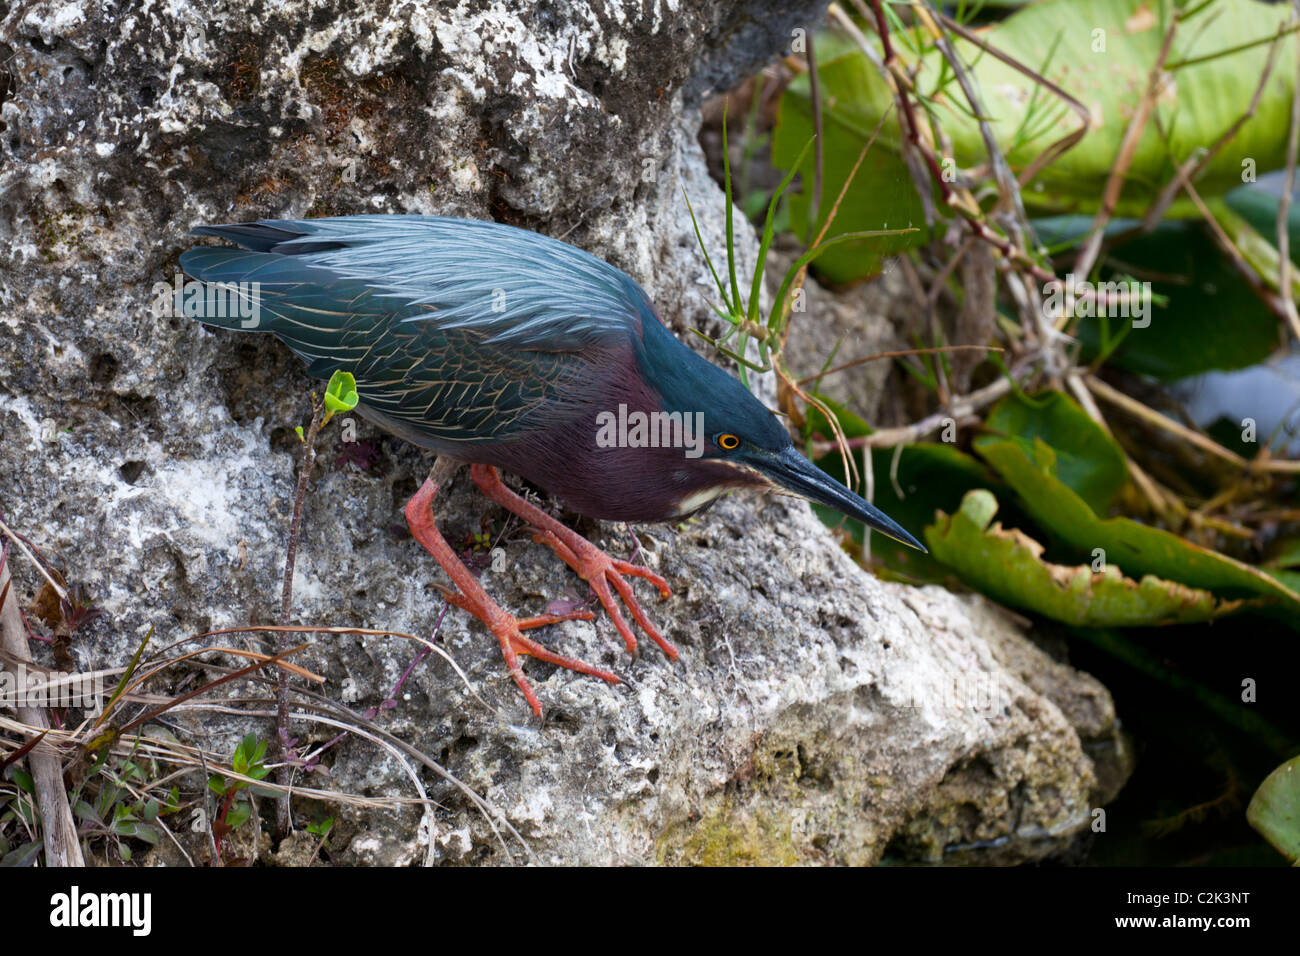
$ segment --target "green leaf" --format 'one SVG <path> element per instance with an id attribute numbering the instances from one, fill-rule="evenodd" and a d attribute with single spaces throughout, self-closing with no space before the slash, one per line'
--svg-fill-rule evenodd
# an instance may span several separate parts
<path id="1" fill-rule="evenodd" d="M 30 795 L 35 795 L 34 781 L 28 772 L 15 766 L 11 771 L 13 780 L 18 787 Z"/>
<path id="2" fill-rule="evenodd" d="M 922 529 L 935 520 L 936 512 L 957 510 L 965 492 L 978 488 L 1009 490 L 980 462 L 948 443 L 916 443 L 904 447 L 895 459 L 894 448 L 873 451 L 874 494 L 871 502 L 909 530 Z M 932 555 L 923 554 L 883 535 L 872 535 L 872 558 L 912 578 L 936 582 L 951 578 L 953 571 Z M 833 474 L 841 470 L 837 454 L 832 453 L 818 464 Z M 854 541 L 863 541 L 863 525 L 856 521 L 848 521 L 848 526 Z M 827 509 L 823 520 L 833 525 L 845 519 Z"/>
<path id="3" fill-rule="evenodd" d="M 1271 556 L 1265 563 L 1268 568 L 1295 568 L 1300 567 L 1300 536 L 1279 541 L 1274 547 Z"/>
<path id="4" fill-rule="evenodd" d="M 1164 306 L 1151 306 L 1143 327 L 1132 327 L 1106 361 L 1109 365 L 1164 380 L 1174 380 L 1212 370 L 1231 370 L 1249 367 L 1266 360 L 1279 345 L 1279 323 L 1198 223 L 1163 223 L 1152 232 L 1109 250 L 1106 265 L 1133 275 L 1150 278 L 1152 295 L 1168 299 Z M 1130 327 L 1131 319 L 1115 316 L 1104 318 L 1083 317 L 1075 330 L 1088 362 L 1100 353 L 1106 337 L 1114 338 Z"/>
<path id="5" fill-rule="evenodd" d="M 1266 190 L 1258 184 L 1249 184 L 1232 190 L 1223 197 L 1226 205 L 1249 223 L 1254 229 L 1271 242 L 1276 243 L 1276 222 L 1280 204 L 1280 196 Z M 1291 257 L 1294 263 L 1300 264 L 1300 204 L 1293 202 L 1288 209 L 1287 230 L 1289 237 Z"/>
<path id="6" fill-rule="evenodd" d="M 1001 523 L 988 527 L 999 506 L 993 493 L 980 489 L 966 493 L 960 510 L 951 516 L 944 515 L 924 532 L 927 544 L 936 558 L 956 570 L 965 582 L 998 602 L 1032 611 L 1075 626 L 1145 626 L 1206 621 L 1240 609 L 1242 601 L 1220 602 L 1213 594 L 1147 575 L 1138 582 L 1124 576 L 1118 567 L 1108 563 L 1096 572 L 1088 565 L 1071 567 L 1042 561 L 1043 546 L 1016 529 L 1003 530 Z"/>
<path id="7" fill-rule="evenodd" d="M 815 132 L 807 73 L 795 79 L 782 96 L 772 144 L 772 164 L 784 170 L 800 170 L 802 191 L 788 194 L 791 228 L 808 242 L 816 238 L 881 116 L 871 98 L 871 84 L 880 85 L 873 66 L 859 52 L 820 63 L 819 74 L 823 104 L 823 185 L 815 223 L 811 218 L 816 156 L 809 152 L 800 160 L 801 148 Z M 853 232 L 919 227 L 918 232 L 854 240 L 826 250 L 817 260 L 815 272 L 833 283 L 842 283 L 879 273 L 884 258 L 928 242 L 930 235 L 914 182 L 900 155 L 886 146 L 889 127 L 897 128 L 892 115 L 860 166 L 825 238 Z"/>
<path id="8" fill-rule="evenodd" d="M 342 371 L 335 371 L 328 382 L 324 397 L 325 406 L 329 415 L 353 410 L 359 401 L 356 388 L 356 382 L 354 376 L 350 373 Z"/>
<path id="9" fill-rule="evenodd" d="M 233 830 L 248 820 L 251 814 L 251 807 L 241 799 L 230 807 L 225 820 L 226 826 Z"/>
<path id="10" fill-rule="evenodd" d="M 1080 496 L 1092 511 L 1106 513 L 1117 495 L 1129 481 L 1125 457 L 1115 440 L 1070 398 L 1063 393 L 1048 391 L 1026 399 L 1014 394 L 1008 396 L 996 405 L 986 419 L 985 429 L 995 437 L 983 436 L 974 442 L 977 451 L 983 443 L 1007 439 L 1017 442 L 1031 458 L 1040 440 L 1052 449 L 1057 477 Z"/>
<path id="11" fill-rule="evenodd" d="M 1100 548 L 1106 564 L 1119 566 L 1127 575 L 1151 574 L 1195 588 L 1203 588 L 1228 597 L 1259 595 L 1279 601 L 1288 608 L 1291 625 L 1300 628 L 1300 595 L 1272 575 L 1211 550 L 1195 545 L 1169 532 L 1122 517 L 1100 519 L 1085 501 L 1056 475 L 1055 452 L 1039 439 L 1031 456 L 1020 442 L 982 437 L 975 442 L 976 449 L 1016 491 L 1033 520 L 1080 553 L 1092 555 Z"/>
<path id="12" fill-rule="evenodd" d="M 0 867 L 22 867 L 32 864 L 43 847 L 43 839 L 25 844 L 14 849 L 0 859 Z"/>
<path id="13" fill-rule="evenodd" d="M 1022 9 L 980 33 L 987 42 L 1071 92 L 1088 110 L 1092 127 L 1082 140 L 1044 169 L 1024 192 L 1025 205 L 1045 211 L 1096 211 L 1135 107 L 1145 92 L 1175 6 L 1174 0 L 1045 0 Z M 1289 5 L 1243 0 L 1211 0 L 1178 26 L 1166 65 L 1171 75 L 1138 142 L 1115 214 L 1142 216 L 1181 163 L 1222 136 L 1246 112 L 1268 59 L 1268 42 L 1229 53 L 1224 52 L 1275 36 L 1290 16 Z M 965 40 L 956 39 L 957 52 L 971 68 L 983 98 L 983 112 L 1014 171 L 1022 171 L 1050 145 L 1080 128 L 1080 116 L 1029 78 Z M 1290 100 L 1295 88 L 1294 38 L 1285 38 L 1255 114 L 1208 164 L 1196 186 L 1207 199 L 1241 185 L 1244 159 L 1260 173 L 1284 165 Z M 979 127 L 941 54 L 932 48 L 923 55 L 916 83 L 922 95 L 930 100 L 937 125 L 952 139 L 955 164 L 964 170 L 988 161 Z M 891 102 L 887 89 L 861 54 L 849 55 L 859 66 L 847 67 L 837 60 L 822 66 L 860 78 L 856 85 L 840 81 L 827 85 L 828 141 L 839 135 L 838 114 L 848 114 L 855 126 L 870 131 Z M 1181 197 L 1169 210 L 1174 216 L 1196 216 L 1192 202 Z M 892 115 L 881 135 L 896 145 L 900 134 Z M 876 183 L 868 182 L 885 192 L 900 188 L 892 178 Z"/>
<path id="14" fill-rule="evenodd" d="M 1252 798 L 1247 810 L 1247 818 L 1250 824 L 1293 864 L 1300 864 L 1300 757 L 1296 757 L 1274 770 L 1263 782 Z"/>
<path id="15" fill-rule="evenodd" d="M 988 40 L 1023 62 L 1037 62 L 1046 41 L 1061 38 L 1045 74 L 1080 98 L 1099 125 L 1040 177 L 1044 191 L 1026 190 L 1026 202 L 1081 200 L 1095 210 L 1102 186 L 1111 172 L 1136 101 L 1144 94 L 1175 6 L 1173 0 L 1051 0 L 1022 10 L 988 32 Z M 1183 161 L 1214 142 L 1246 113 L 1268 57 L 1267 43 L 1182 67 L 1176 64 L 1217 54 L 1275 34 L 1291 15 L 1287 7 L 1246 0 L 1213 0 L 1178 26 L 1166 65 L 1172 68 L 1172 81 L 1159 98 L 1127 173 L 1118 213 L 1134 210 L 1141 214 Z M 1290 100 L 1295 87 L 1295 71 L 1283 65 L 1294 58 L 1294 39 L 1280 41 L 1274 71 L 1255 113 L 1209 164 L 1196 185 L 1203 196 L 1217 195 L 1242 183 L 1243 159 L 1249 158 L 1259 172 L 1283 166 Z M 975 67 L 999 140 L 1005 141 L 1005 131 L 1019 122 L 1019 102 L 1032 93 L 1032 82 L 987 55 Z M 975 122 L 956 113 L 950 125 L 941 105 L 941 122 L 957 144 L 957 154 L 984 157 Z M 1007 157 L 1016 169 L 1045 145 L 1078 124 L 1072 112 Z M 1182 199 L 1173 212 L 1196 215 L 1191 203 Z M 963 42 L 958 44 L 970 59 L 976 49 Z M 1098 30 L 1104 31 L 1104 51 L 1097 50 Z"/>

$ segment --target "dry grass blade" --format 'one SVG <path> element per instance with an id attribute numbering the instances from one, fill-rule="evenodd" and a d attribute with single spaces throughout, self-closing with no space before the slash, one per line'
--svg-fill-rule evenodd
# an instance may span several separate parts
<path id="1" fill-rule="evenodd" d="M 411 634 L 389 630 L 346 627 L 299 626 L 278 626 L 263 625 L 229 628 L 216 630 L 197 635 L 195 639 L 226 634 L 268 631 L 294 633 L 315 633 L 345 635 L 397 637 L 419 643 L 440 657 L 450 665 L 466 689 L 485 709 L 499 717 L 503 716 L 499 710 L 486 702 L 473 687 L 460 665 L 444 650 L 427 639 Z"/>
<path id="2" fill-rule="evenodd" d="M 1247 460 L 1206 436 L 1175 421 L 1117 390 L 1095 376 L 1089 374 L 1084 376 L 1084 380 L 1090 390 L 1100 398 L 1157 427 L 1176 435 L 1200 449 L 1244 470 L 1275 473 L 1300 473 L 1300 461 L 1265 458 Z"/>
<path id="3" fill-rule="evenodd" d="M 308 644 L 300 644 L 219 678 L 183 694 L 131 721 L 123 727 L 117 730 L 114 736 L 119 736 L 155 719 L 163 713 L 182 703 L 225 683 L 251 674 L 269 665 L 279 663 L 282 659 L 306 648 Z"/>
<path id="4" fill-rule="evenodd" d="M 818 381 L 825 376 L 872 361 L 889 358 L 895 358 L 907 356 L 961 351 L 1004 352 L 1003 348 L 994 346 L 972 345 L 949 346 L 896 350 L 877 353 L 849 361 L 798 380 L 797 384 L 803 385 L 813 381 Z"/>
<path id="5" fill-rule="evenodd" d="M 535 859 L 531 849 L 502 811 L 450 773 L 437 762 L 411 745 L 393 735 L 369 720 L 332 700 L 307 692 L 302 695 L 316 706 L 340 715 L 350 724 L 354 724 L 379 737 L 425 766 L 462 793 L 481 813 L 499 839 L 500 833 L 494 820 L 499 821 L 509 834 L 517 840 L 531 859 Z"/>
<path id="6" fill-rule="evenodd" d="M 138 677 L 123 689 L 122 697 L 127 698 L 141 685 L 157 674 L 174 665 L 209 652 L 223 652 L 231 655 L 269 664 L 272 660 L 271 656 L 247 650 L 221 646 L 215 646 L 197 649 L 163 661 Z M 311 680 L 317 683 L 324 683 L 325 678 L 303 668 L 284 661 L 278 661 L 278 667 L 305 679 Z M 97 723 L 104 721 L 103 714 Z"/>

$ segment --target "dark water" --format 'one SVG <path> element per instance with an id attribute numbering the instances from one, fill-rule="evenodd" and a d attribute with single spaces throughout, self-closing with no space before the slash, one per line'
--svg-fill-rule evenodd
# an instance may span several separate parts
<path id="1" fill-rule="evenodd" d="M 1286 861 L 1247 824 L 1245 810 L 1255 789 L 1274 768 L 1300 750 L 1300 717 L 1295 686 L 1300 670 L 1300 643 L 1295 632 L 1281 623 L 1241 615 L 1211 624 L 1127 631 L 1122 637 L 1140 650 L 1141 666 L 1122 659 L 1102 645 L 1076 634 L 1070 641 L 1071 663 L 1099 678 L 1112 692 L 1123 727 L 1131 738 L 1136 757 L 1135 771 L 1118 798 L 1107 809 L 1107 832 L 1095 836 L 1084 862 L 1102 866 L 1199 865 L 1284 866 Z M 1255 681 L 1257 703 L 1242 702 L 1242 682 L 1249 677 Z"/>

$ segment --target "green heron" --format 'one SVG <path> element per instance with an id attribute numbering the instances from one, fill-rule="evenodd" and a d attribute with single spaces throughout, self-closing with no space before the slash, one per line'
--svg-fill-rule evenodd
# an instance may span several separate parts
<path id="1" fill-rule="evenodd" d="M 435 452 L 440 460 L 404 511 L 413 535 L 443 567 L 455 586 L 447 600 L 481 620 L 499 640 L 510 673 L 538 717 L 542 709 L 517 660 L 521 653 L 616 683 L 616 675 L 548 650 L 522 632 L 567 616 L 513 617 L 492 600 L 436 528 L 431 505 L 450 464 L 469 463 L 471 478 L 487 497 L 522 518 L 594 591 L 632 654 L 638 643 L 613 594 L 618 594 L 636 624 L 674 660 L 678 651 L 645 616 L 626 577 L 644 578 L 669 597 L 665 579 L 645 568 L 614 558 L 511 490 L 500 480 L 501 469 L 522 476 L 576 512 L 598 519 L 637 523 L 680 519 L 702 510 L 727 490 L 748 487 L 780 489 L 829 506 L 921 551 L 924 547 L 890 518 L 800 456 L 782 422 L 736 379 L 687 348 L 664 327 L 645 292 L 625 273 L 569 244 L 521 229 L 485 221 L 411 215 L 367 215 L 197 227 L 192 234 L 222 238 L 239 246 L 192 248 L 179 259 L 184 272 L 212 288 L 237 289 L 245 308 L 195 316 L 211 326 L 271 332 L 308 363 L 308 373 L 325 380 L 340 369 L 355 376 L 359 412 L 389 432 Z"/>

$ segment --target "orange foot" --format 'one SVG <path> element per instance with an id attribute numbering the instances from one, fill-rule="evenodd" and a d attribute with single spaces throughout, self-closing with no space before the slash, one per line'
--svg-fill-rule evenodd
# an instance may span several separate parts
<path id="1" fill-rule="evenodd" d="M 668 598 L 671 592 L 665 580 L 650 570 L 609 556 L 599 548 L 506 487 L 494 467 L 475 464 L 470 467 L 471 477 L 485 495 L 521 518 L 536 530 L 535 540 L 548 546 L 591 586 L 624 640 L 628 651 L 634 655 L 637 651 L 637 641 L 611 591 L 616 591 L 641 629 L 657 643 L 670 659 L 675 660 L 679 654 L 677 648 L 663 636 L 644 613 L 624 575 L 646 579 L 659 590 L 662 598 Z"/>
<path id="2" fill-rule="evenodd" d="M 405 514 L 413 536 L 438 561 L 459 591 L 445 592 L 448 601 L 482 621 L 498 639 L 509 672 L 537 716 L 542 717 L 541 705 L 525 676 L 518 659 L 519 655 L 529 655 L 567 669 L 598 677 L 611 683 L 621 683 L 616 675 L 578 660 L 554 653 L 539 643 L 524 636 L 523 631 L 565 620 L 576 619 L 592 620 L 591 611 L 583 610 L 564 615 L 546 615 L 518 620 L 493 601 L 443 537 L 433 519 L 432 505 L 438 486 L 432 474 L 406 505 Z"/>

